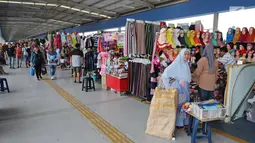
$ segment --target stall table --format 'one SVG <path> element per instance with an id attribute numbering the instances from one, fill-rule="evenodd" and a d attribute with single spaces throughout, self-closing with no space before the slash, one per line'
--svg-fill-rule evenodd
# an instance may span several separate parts
<path id="1" fill-rule="evenodd" d="M 205 119 L 201 119 L 194 114 L 195 113 L 189 112 L 186 111 L 187 114 L 189 114 L 191 119 L 189 120 L 191 121 L 189 125 L 188 131 L 188 134 L 192 135 L 191 136 L 191 143 L 196 143 L 196 139 L 208 139 L 208 143 L 212 143 L 211 136 L 211 126 L 210 122 L 219 120 L 223 120 L 226 118 L 219 118 Z M 198 136 L 197 137 L 197 132 L 198 130 L 202 130 L 203 134 L 204 135 Z M 199 122 L 202 122 L 202 129 L 200 129 L 198 128 L 199 124 Z"/>
<path id="2" fill-rule="evenodd" d="M 106 84 L 107 88 L 111 88 L 121 93 L 128 91 L 128 78 L 122 78 L 107 74 L 106 75 Z"/>

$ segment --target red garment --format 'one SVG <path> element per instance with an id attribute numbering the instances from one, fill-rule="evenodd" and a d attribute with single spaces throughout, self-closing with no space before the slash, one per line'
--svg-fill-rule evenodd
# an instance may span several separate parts
<path id="1" fill-rule="evenodd" d="M 200 37 L 201 35 L 200 35 L 200 31 L 195 31 L 195 37 L 194 37 L 194 41 L 197 47 L 198 45 L 201 45 Z M 199 36 L 200 35 L 200 36 Z M 199 36 L 199 37 L 198 36 Z"/>
<path id="2" fill-rule="evenodd" d="M 22 57 L 23 54 L 22 49 L 23 48 L 20 47 L 16 48 L 16 52 L 15 50 L 16 53 L 17 58 L 18 57 Z"/>
<path id="3" fill-rule="evenodd" d="M 246 54 L 246 51 L 243 45 L 241 45 L 239 52 L 241 55 Z"/>
<path id="4" fill-rule="evenodd" d="M 246 42 L 247 40 L 248 34 L 249 32 L 247 28 L 245 26 L 242 30 L 240 37 L 240 42 Z M 243 30 L 245 30 L 245 33 L 243 33 Z"/>
<path id="5" fill-rule="evenodd" d="M 254 42 L 255 38 L 255 31 L 254 27 L 250 27 L 250 30 L 252 30 L 252 34 L 250 34 L 250 31 L 247 37 L 247 40 L 245 41 L 250 42 Z"/>
<path id="6" fill-rule="evenodd" d="M 103 52 L 104 51 L 102 45 L 102 38 L 100 36 L 98 39 L 98 52 Z"/>
<path id="7" fill-rule="evenodd" d="M 54 34 L 54 47 L 57 48 L 61 49 L 62 45 L 61 41 L 61 37 L 60 34 L 56 34 L 55 36 Z"/>

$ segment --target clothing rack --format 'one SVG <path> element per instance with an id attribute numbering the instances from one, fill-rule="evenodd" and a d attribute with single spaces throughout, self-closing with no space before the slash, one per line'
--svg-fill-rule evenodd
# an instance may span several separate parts
<path id="1" fill-rule="evenodd" d="M 150 81 L 150 72 L 151 62 L 147 59 L 143 59 L 135 58 L 137 59 L 130 60 L 129 63 L 128 75 L 129 79 L 129 90 L 131 93 L 132 94 L 140 98 L 145 99 L 149 93 Z"/>

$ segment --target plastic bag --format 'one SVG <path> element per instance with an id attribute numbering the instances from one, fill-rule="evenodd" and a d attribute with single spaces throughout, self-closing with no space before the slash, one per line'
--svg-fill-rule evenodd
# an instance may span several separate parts
<path id="1" fill-rule="evenodd" d="M 33 76 L 34 76 L 35 72 L 34 68 L 32 67 L 30 67 L 30 75 Z"/>
<path id="2" fill-rule="evenodd" d="M 176 88 L 172 87 L 169 88 L 165 90 L 160 89 L 157 87 L 154 94 L 150 107 L 150 111 L 147 123 L 146 134 L 168 139 L 172 139 L 172 136 L 175 130 L 176 119 L 177 105 L 178 90 Z"/>

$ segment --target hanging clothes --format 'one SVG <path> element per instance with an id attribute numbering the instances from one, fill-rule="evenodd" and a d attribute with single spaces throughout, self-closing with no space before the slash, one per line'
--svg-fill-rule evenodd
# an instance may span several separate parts
<path id="1" fill-rule="evenodd" d="M 136 39 L 137 37 L 136 41 L 137 45 L 136 46 L 136 54 L 146 54 L 145 41 L 145 23 L 143 21 L 137 20 L 136 23 L 135 27 L 136 29 Z"/>
<path id="2" fill-rule="evenodd" d="M 75 33 L 72 33 L 71 38 L 73 46 L 74 48 L 77 43 L 77 41 Z"/>
<path id="3" fill-rule="evenodd" d="M 76 36 L 77 42 L 79 44 L 81 44 L 81 37 L 78 33 Z"/>
<path id="4" fill-rule="evenodd" d="M 68 46 L 73 46 L 72 42 L 72 38 L 70 34 L 67 34 L 67 40 Z"/>
<path id="5" fill-rule="evenodd" d="M 128 56 L 130 54 L 136 54 L 136 33 L 135 22 L 133 21 L 127 21 L 126 24 L 125 35 L 126 33 L 125 39 L 126 37 L 125 41 L 124 52 L 124 56 Z"/>
<path id="6" fill-rule="evenodd" d="M 64 33 L 63 33 L 61 33 L 61 40 L 63 46 L 67 41 L 66 36 Z"/>
<path id="7" fill-rule="evenodd" d="M 152 55 L 153 49 L 153 37 L 155 36 L 152 36 L 156 33 L 153 33 L 153 25 L 149 23 L 145 23 L 145 40 L 146 54 L 148 54 Z"/>
<path id="8" fill-rule="evenodd" d="M 57 48 L 61 48 L 62 45 L 61 40 L 60 34 L 55 34 L 54 37 L 54 47 Z"/>

